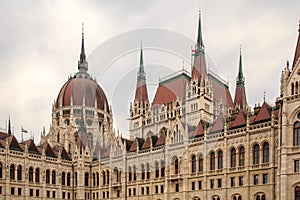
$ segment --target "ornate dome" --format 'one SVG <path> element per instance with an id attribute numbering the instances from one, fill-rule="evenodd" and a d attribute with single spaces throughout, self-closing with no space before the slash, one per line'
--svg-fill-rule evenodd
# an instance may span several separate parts
<path id="1" fill-rule="evenodd" d="M 105 106 L 108 113 L 109 111 L 108 102 L 105 94 L 102 89 L 97 83 L 96 81 L 92 79 L 88 73 L 88 64 L 86 60 L 85 50 L 84 45 L 84 35 L 82 35 L 82 42 L 80 58 L 78 62 L 78 68 L 79 72 L 77 72 L 75 76 L 70 78 L 63 86 L 60 91 L 56 101 L 55 107 L 58 108 L 72 106 L 82 106 L 93 107 L 101 110 L 105 110 Z"/>
<path id="2" fill-rule="evenodd" d="M 72 105 L 75 106 L 80 106 L 95 107 L 101 110 L 104 110 L 105 106 L 108 111 L 108 105 L 106 96 L 102 89 L 97 83 L 97 82 L 91 79 L 90 77 L 80 73 L 77 73 L 77 74 L 66 82 L 61 89 L 57 98 L 56 104 L 56 108 L 58 108 Z"/>

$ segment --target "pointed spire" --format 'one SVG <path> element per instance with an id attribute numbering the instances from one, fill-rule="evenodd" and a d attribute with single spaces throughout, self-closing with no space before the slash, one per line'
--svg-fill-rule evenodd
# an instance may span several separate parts
<path id="1" fill-rule="evenodd" d="M 206 79 L 207 75 L 206 62 L 205 56 L 204 47 L 202 36 L 201 17 L 201 13 L 199 10 L 199 15 L 198 30 L 197 43 L 196 47 L 196 51 L 194 55 L 194 64 L 192 68 L 192 77 L 202 81 Z"/>
<path id="2" fill-rule="evenodd" d="M 299 19 L 299 24 L 298 33 L 299 31 L 298 39 L 296 47 L 294 59 L 292 67 L 292 69 L 295 67 L 296 63 L 300 57 L 300 21 Z"/>
<path id="3" fill-rule="evenodd" d="M 143 52 L 142 46 L 142 42 L 141 40 L 141 45 L 140 58 L 140 62 L 138 74 L 138 80 L 140 80 L 140 79 L 145 81 L 146 79 L 145 71 L 144 71 Z"/>
<path id="4" fill-rule="evenodd" d="M 82 42 L 81 47 L 80 60 L 78 62 L 78 68 L 80 72 L 86 73 L 88 70 L 88 64 L 86 60 L 85 50 L 84 41 L 84 25 L 82 22 Z"/>
<path id="5" fill-rule="evenodd" d="M 9 115 L 8 128 L 8 135 L 11 135 L 12 131 L 11 133 L 11 124 L 10 117 Z"/>
<path id="6" fill-rule="evenodd" d="M 137 84 L 135 98 L 135 102 L 142 102 L 144 104 L 145 102 L 149 102 L 147 90 L 146 81 L 146 76 L 145 72 L 144 67 L 143 55 L 142 42 L 141 43 L 140 59 L 139 70 L 137 76 Z"/>
<path id="7" fill-rule="evenodd" d="M 241 48 L 240 46 L 240 51 L 239 66 L 239 70 L 237 79 L 236 84 L 235 97 L 234 101 L 234 105 L 237 110 L 237 111 L 242 110 L 246 111 L 247 109 L 247 101 L 245 87 L 245 81 L 242 69 L 242 59 Z"/>
<path id="8" fill-rule="evenodd" d="M 195 50 L 200 51 L 204 51 L 204 46 L 202 37 L 202 33 L 201 18 L 201 12 L 199 9 L 199 14 L 198 29 L 197 44 L 197 49 Z"/>
<path id="9" fill-rule="evenodd" d="M 239 85 L 245 86 L 243 85 L 245 85 L 244 74 L 243 76 L 242 65 L 242 55 L 241 48 L 240 46 L 240 51 L 239 66 L 239 70 L 236 84 Z"/>

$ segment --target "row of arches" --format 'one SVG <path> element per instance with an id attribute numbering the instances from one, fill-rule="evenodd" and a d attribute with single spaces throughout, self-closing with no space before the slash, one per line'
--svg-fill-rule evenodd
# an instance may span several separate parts
<path id="1" fill-rule="evenodd" d="M 256 142 L 253 146 L 253 164 L 260 164 L 260 158 L 262 155 L 262 163 L 269 163 L 270 159 L 270 149 L 269 144 L 268 142 L 264 142 L 261 149 L 260 145 Z M 231 168 L 239 166 L 241 167 L 245 165 L 245 155 L 246 151 L 244 146 L 241 146 L 237 148 L 233 147 L 230 150 L 229 161 L 229 165 Z M 224 154 L 222 150 L 217 150 L 219 151 L 211 151 L 209 155 L 209 169 L 212 170 L 219 169 L 223 169 L 223 160 Z M 199 172 L 202 172 L 204 168 L 203 167 L 204 157 L 202 153 L 199 153 L 198 156 L 196 154 L 192 154 L 190 158 L 191 160 L 191 172 L 194 173 L 197 171 L 197 167 Z"/>

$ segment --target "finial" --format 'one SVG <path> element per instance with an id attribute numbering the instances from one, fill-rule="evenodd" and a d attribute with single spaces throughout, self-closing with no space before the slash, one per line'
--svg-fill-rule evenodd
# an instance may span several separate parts
<path id="1" fill-rule="evenodd" d="M 300 32 L 300 18 L 299 21 L 299 27 L 298 31 Z"/>
<path id="2" fill-rule="evenodd" d="M 142 48 L 143 44 L 141 39 L 140 44 L 142 50 Z"/>
<path id="3" fill-rule="evenodd" d="M 82 42 L 81 47 L 80 60 L 78 62 L 78 68 L 80 72 L 86 73 L 88 70 L 88 64 L 86 60 L 85 50 L 84 41 L 84 23 L 82 23 Z"/>
<path id="4" fill-rule="evenodd" d="M 11 128 L 10 115 L 9 115 L 8 128 L 8 135 L 11 135 Z"/>
<path id="5" fill-rule="evenodd" d="M 264 90 L 264 96 L 263 99 L 265 103 L 265 100 L 266 92 Z"/>
<path id="6" fill-rule="evenodd" d="M 82 38 L 84 38 L 84 23 L 82 21 Z"/>

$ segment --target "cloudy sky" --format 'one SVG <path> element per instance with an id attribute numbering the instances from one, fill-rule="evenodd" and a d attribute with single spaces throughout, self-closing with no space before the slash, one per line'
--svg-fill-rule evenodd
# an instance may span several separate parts
<path id="1" fill-rule="evenodd" d="M 51 115 L 52 105 L 60 89 L 70 74 L 74 74 L 77 69 L 77 61 L 80 53 L 81 23 L 85 23 L 86 51 L 88 55 L 98 55 L 97 49 L 105 44 L 106 51 L 102 51 L 101 58 L 107 58 L 111 50 L 109 44 L 115 44 L 117 40 L 110 41 L 117 36 L 126 33 L 147 28 L 152 28 L 177 33 L 195 41 L 197 29 L 198 11 L 201 7 L 204 40 L 206 51 L 216 68 L 220 76 L 229 81 L 231 91 L 233 96 L 238 64 L 239 48 L 242 44 L 244 71 L 246 78 L 247 95 L 250 106 L 262 102 L 264 90 L 266 93 L 266 99 L 272 103 L 279 94 L 279 87 L 280 73 L 288 59 L 292 62 L 298 33 L 298 21 L 300 17 L 300 0 L 294 0 L 261 1 L 255 0 L 204 0 L 200 1 L 192 0 L 186 1 L 180 0 L 150 1 L 133 0 L 123 1 L 100 1 L 92 0 L 80 1 L 68 0 L 64 1 L 58 0 L 47 1 L 29 0 L 1 0 L 0 5 L 0 56 L 1 68 L 0 89 L 1 93 L 0 104 L 0 128 L 5 129 L 9 114 L 15 134 L 19 138 L 21 126 L 35 134 L 35 140 L 38 141 L 43 125 L 48 132 L 51 121 Z M 118 106 L 113 104 L 113 100 L 116 87 L 112 89 L 107 86 L 106 77 L 111 75 L 118 76 L 118 70 L 105 71 L 99 66 L 91 66 L 90 72 L 96 76 L 107 95 L 114 112 L 118 114 Z M 135 75 L 134 67 L 138 66 L 138 50 L 132 54 L 112 61 L 115 69 L 121 66 Z M 152 59 L 159 57 L 158 51 L 154 51 L 146 48 L 145 55 L 146 69 L 151 75 L 147 62 L 159 66 L 161 61 Z M 125 44 L 130 43 L 138 49 L 141 39 L 147 48 L 147 41 L 151 40 L 151 34 L 146 34 L 148 38 L 134 38 Z M 172 60 L 171 64 L 165 62 L 162 66 L 171 65 L 182 66 L 183 57 Z M 182 42 L 181 47 L 189 52 L 190 48 Z M 127 98 L 121 101 L 128 105 L 131 100 Z M 154 93 L 150 88 L 149 94 L 153 97 Z M 161 60 L 169 60 L 166 55 Z M 165 40 L 161 37 L 158 43 Z M 124 40 L 119 45 L 124 46 Z M 154 83 L 150 87 L 156 88 Z M 134 89 L 135 79 L 132 86 Z"/>

